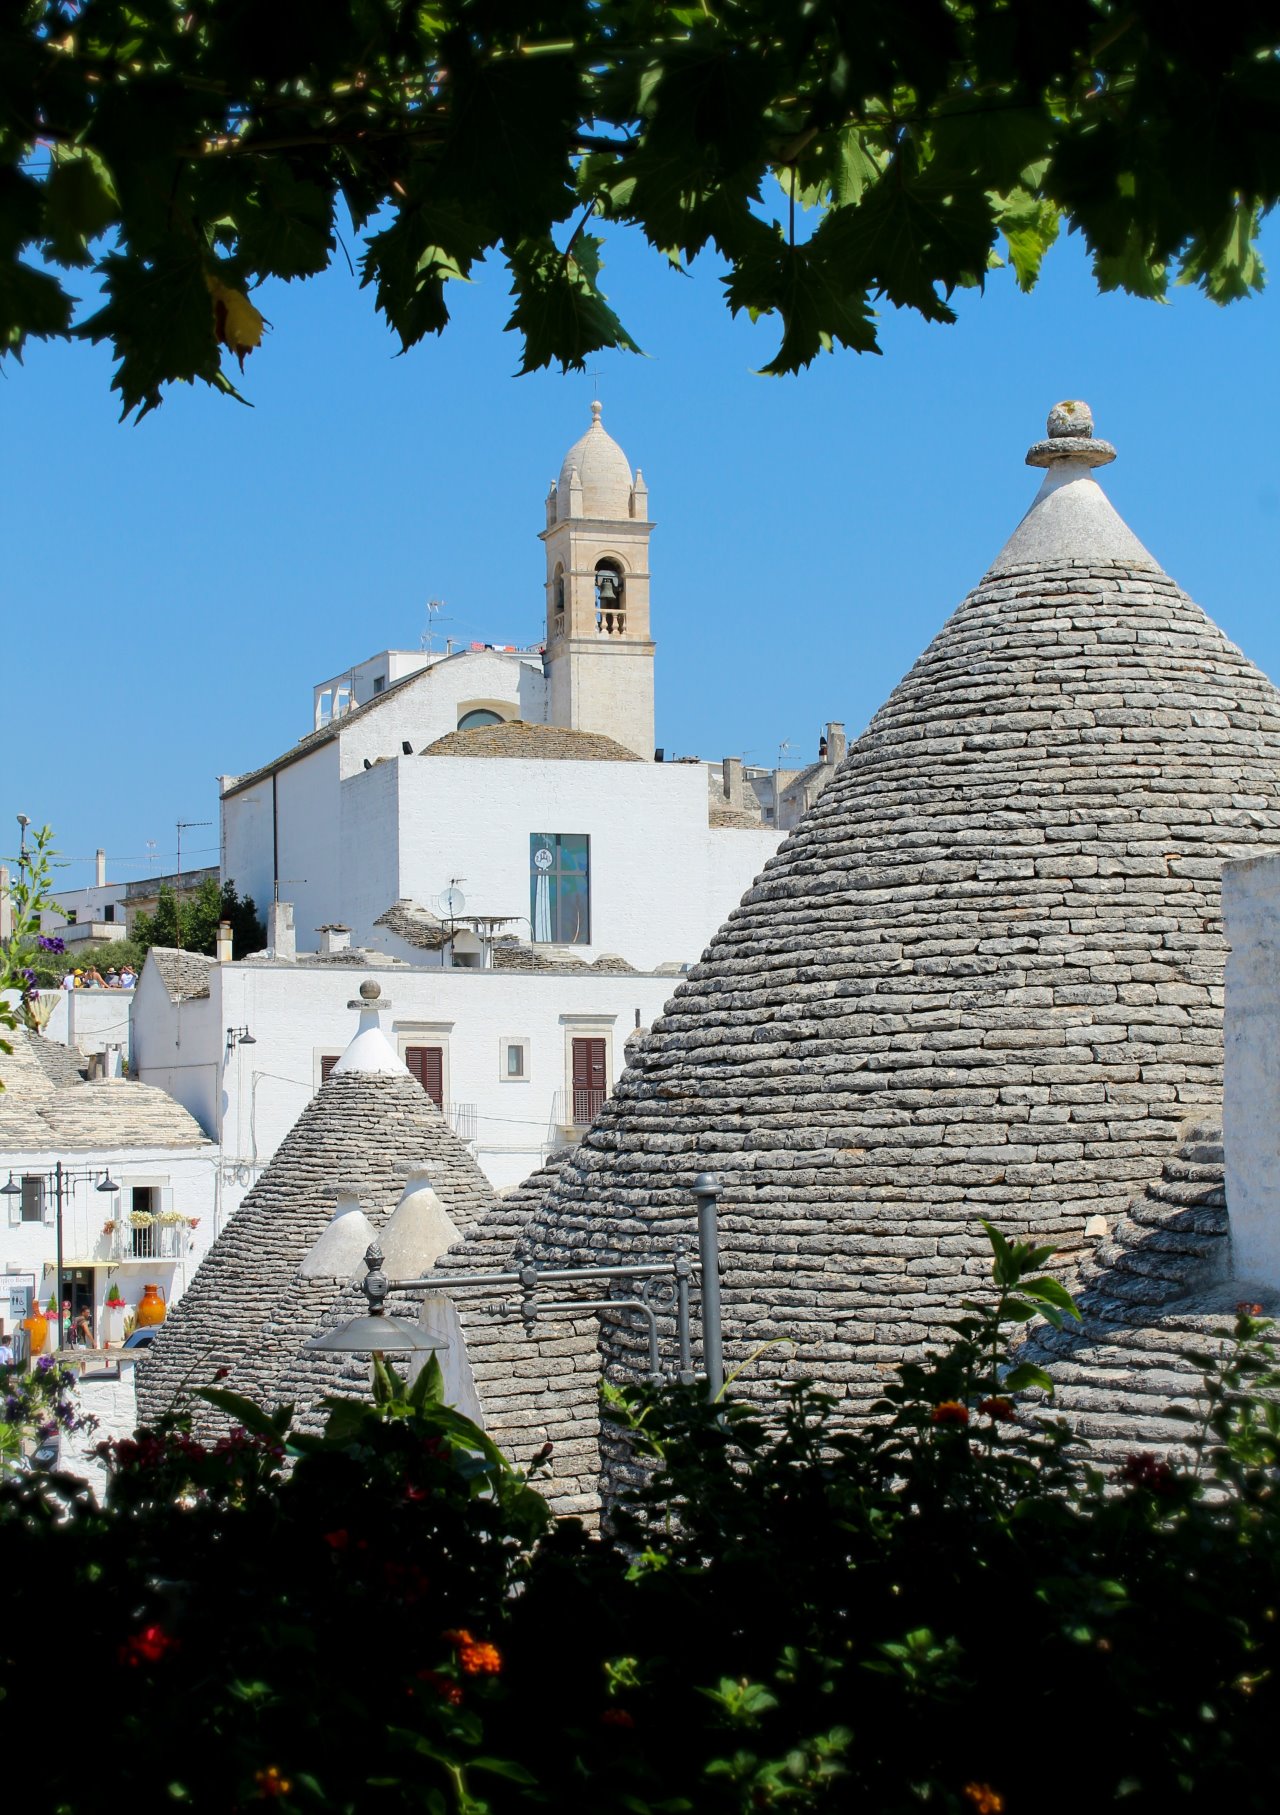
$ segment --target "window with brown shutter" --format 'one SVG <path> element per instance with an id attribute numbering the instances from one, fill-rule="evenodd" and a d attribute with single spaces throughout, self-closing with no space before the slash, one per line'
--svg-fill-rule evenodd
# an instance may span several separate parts
<path id="1" fill-rule="evenodd" d="M 595 1118 L 603 1104 L 606 1094 L 606 1041 L 601 1038 L 573 1038 L 572 1048 L 573 1124 L 580 1127 L 589 1125 Z"/>
<path id="2" fill-rule="evenodd" d="M 320 1063 L 320 1075 L 322 1084 L 328 1080 L 341 1055 L 337 1054 L 326 1054 L 321 1056 Z"/>
<path id="3" fill-rule="evenodd" d="M 405 1063 L 411 1074 L 420 1084 L 438 1107 L 443 1106 L 443 1048 L 439 1046 L 413 1046 L 407 1048 L 404 1055 Z"/>

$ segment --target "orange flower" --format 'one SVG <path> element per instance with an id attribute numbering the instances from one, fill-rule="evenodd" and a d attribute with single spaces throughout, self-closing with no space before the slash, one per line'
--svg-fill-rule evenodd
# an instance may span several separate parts
<path id="1" fill-rule="evenodd" d="M 990 1397 L 979 1402 L 978 1410 L 987 1416 L 994 1422 L 1012 1422 L 1015 1417 L 1014 1407 L 1008 1399 L 1001 1397 Z"/>
<path id="2" fill-rule="evenodd" d="M 970 1415 L 967 1407 L 961 1402 L 954 1400 L 947 1400 L 935 1405 L 931 1413 L 931 1422 L 935 1425 L 950 1425 L 967 1426 Z"/>
<path id="3" fill-rule="evenodd" d="M 258 1798 L 264 1800 L 287 1796 L 292 1788 L 292 1781 L 283 1776 L 278 1767 L 271 1765 L 255 1771 L 254 1780 L 258 1787 L 257 1792 Z"/>
<path id="4" fill-rule="evenodd" d="M 1001 1815 L 1005 1807 L 1004 1799 L 988 1783 L 970 1782 L 963 1787 L 963 1795 L 972 1805 L 977 1815 Z"/>
<path id="5" fill-rule="evenodd" d="M 501 1655 L 496 1646 L 486 1641 L 478 1641 L 465 1629 L 445 1631 L 441 1636 L 457 1648 L 459 1666 L 466 1675 L 498 1674 L 502 1667 Z"/>

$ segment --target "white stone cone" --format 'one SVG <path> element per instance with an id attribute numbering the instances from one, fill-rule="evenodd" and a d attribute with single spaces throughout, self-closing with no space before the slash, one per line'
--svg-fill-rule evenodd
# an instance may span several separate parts
<path id="1" fill-rule="evenodd" d="M 461 1233 L 430 1184 L 431 1170 L 423 1166 L 409 1172 L 402 1198 L 380 1234 L 380 1242 L 384 1256 L 384 1271 L 389 1280 L 416 1278 L 428 1273 L 442 1254 L 461 1239 Z"/>
<path id="2" fill-rule="evenodd" d="M 358 1193 L 341 1187 L 333 1216 L 300 1264 L 299 1273 L 301 1278 L 328 1278 L 349 1281 L 364 1277 L 364 1254 L 375 1238 L 373 1228 L 361 1207 Z"/>

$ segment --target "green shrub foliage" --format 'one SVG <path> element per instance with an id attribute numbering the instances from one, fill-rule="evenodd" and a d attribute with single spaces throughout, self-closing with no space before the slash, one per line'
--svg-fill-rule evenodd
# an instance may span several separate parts
<path id="1" fill-rule="evenodd" d="M 645 1463 L 644 1482 L 600 1536 L 549 1516 L 544 1500 L 475 1427 L 441 1403 L 434 1361 L 410 1392 L 378 1361 L 375 1404 L 334 1401 L 324 1436 L 294 1433 L 289 1408 L 269 1414 L 214 1387 L 204 1390 L 238 1425 L 213 1448 L 195 1442 L 182 1415 L 114 1445 L 105 1507 L 67 1479 L 17 1478 L 0 1495 L 9 1600 L 3 1691 L 9 1732 L 34 1738 L 50 1730 L 47 1634 L 62 1634 L 110 1716 L 112 1769 L 107 1779 L 80 1747 L 41 1747 L 39 1806 L 378 1811 L 487 1815 L 538 1809 L 608 1815 L 742 1815 L 758 1809 L 1017 1815 L 1022 1811 L 1272 1811 L 1277 1805 L 1278 1445 L 1275 1360 L 1266 1323 L 1245 1305 L 1205 1363 L 1206 1385 L 1187 1417 L 1187 1463 L 1137 1453 L 1108 1485 L 1044 1408 L 1042 1377 L 1007 1365 L 1005 1338 L 1033 1315 L 1075 1316 L 1065 1291 L 1041 1271 L 1048 1252 L 993 1235 L 994 1291 L 957 1318 L 952 1347 L 931 1364 L 903 1366 L 869 1427 L 849 1430 L 831 1399 L 800 1383 L 764 1412 L 732 1398 L 707 1406 L 695 1389 L 609 1388 L 610 1410 Z"/>

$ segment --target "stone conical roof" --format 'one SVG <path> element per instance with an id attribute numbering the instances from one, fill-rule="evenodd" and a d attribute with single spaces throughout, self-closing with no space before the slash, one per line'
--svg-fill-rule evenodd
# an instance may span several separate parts
<path id="1" fill-rule="evenodd" d="M 983 1217 L 1081 1256 L 1088 1218 L 1116 1219 L 1174 1155 L 1184 1121 L 1221 1112 L 1222 859 L 1280 845 L 1280 694 L 1143 550 L 1103 497 L 1090 469 L 1111 455 L 1074 406 L 1033 453 L 1050 464 L 1050 480 L 1009 545 L 887 700 L 812 810 L 781 847 L 657 1021 L 538 1215 L 539 1256 L 632 1255 L 692 1229 L 692 1178 L 706 1168 L 720 1174 L 727 1363 L 737 1366 L 772 1337 L 794 1339 L 789 1363 L 775 1347 L 751 1363 L 742 1383 L 782 1372 L 811 1374 L 858 1409 L 869 1406 L 897 1361 L 933 1338 L 988 1266 Z"/>
<path id="2" fill-rule="evenodd" d="M 221 1384 L 271 1407 L 283 1398 L 283 1377 L 302 1344 L 321 1328 L 338 1287 L 334 1278 L 302 1278 L 300 1263 L 331 1221 L 338 1185 L 353 1188 L 376 1230 L 400 1200 L 408 1167 L 431 1164 L 436 1191 L 463 1232 L 495 1201 L 488 1182 L 420 1085 L 399 1062 L 377 1027 L 372 1000 L 364 1005 L 359 1032 L 201 1263 L 185 1295 L 171 1312 L 138 1376 L 139 1412 L 144 1423 L 164 1412 L 182 1387 L 209 1383 L 220 1367 L 231 1371 Z M 211 1408 L 193 1407 L 199 1428 L 217 1428 L 220 1421 Z"/>

